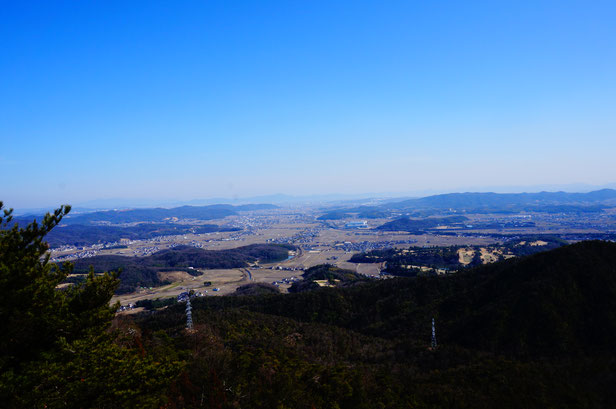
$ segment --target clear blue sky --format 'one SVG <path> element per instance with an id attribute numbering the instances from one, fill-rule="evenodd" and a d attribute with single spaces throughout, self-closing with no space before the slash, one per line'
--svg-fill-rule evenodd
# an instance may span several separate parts
<path id="1" fill-rule="evenodd" d="M 616 3 L 610 1 L 446 2 L 353 1 L 178 2 L 172 1 L 25 1 L 3 2 L 0 12 L 0 200 L 13 207 L 33 207 L 103 198 L 191 199 L 218 196 L 247 196 L 279 192 L 291 194 L 456 190 L 468 187 L 584 183 L 598 185 L 616 182 Z"/>

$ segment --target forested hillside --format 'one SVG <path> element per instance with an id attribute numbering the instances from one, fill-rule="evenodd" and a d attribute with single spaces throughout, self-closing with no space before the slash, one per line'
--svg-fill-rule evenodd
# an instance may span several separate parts
<path id="1" fill-rule="evenodd" d="M 386 223 L 378 227 L 377 230 L 386 231 L 396 231 L 419 232 L 423 232 L 424 230 L 434 228 L 438 226 L 445 226 L 458 225 L 468 220 L 465 216 L 450 216 L 446 217 L 439 217 L 420 219 L 411 219 L 407 217 L 400 218 Z"/>
<path id="2" fill-rule="evenodd" d="M 96 276 L 92 273 L 84 283 L 61 290 L 55 288 L 71 271 L 69 264 L 57 269 L 43 255 L 47 247 L 41 239 L 64 216 L 61 208 L 40 226 L 0 230 L 0 277 L 3 283 L 2 311 L 3 320 L 0 394 L 6 407 L 57 407 L 320 408 L 610 408 L 616 406 L 612 398 L 616 375 L 616 243 L 591 241 L 459 271 L 455 274 L 374 280 L 326 264 L 306 270 L 304 286 L 297 285 L 297 293 L 279 294 L 270 286 L 257 284 L 240 289 L 237 296 L 192 298 L 192 329 L 186 330 L 186 304 L 164 300 L 152 301 L 149 308 L 162 308 L 137 315 L 114 315 L 107 303 L 119 282 L 116 274 Z M 255 246 L 210 253 L 194 248 L 170 249 L 142 259 L 146 269 L 201 267 L 229 261 L 269 260 L 287 255 L 287 246 Z M 114 269 L 118 260 L 102 259 L 99 269 Z M 437 347 L 431 347 L 431 319 L 436 321 Z M 333 285 L 323 288 L 312 283 Z"/>
<path id="3" fill-rule="evenodd" d="M 616 243 L 584 242 L 546 252 L 471 269 L 456 275 L 373 281 L 345 288 L 323 288 L 295 294 L 234 297 L 210 297 L 192 302 L 196 331 L 187 336 L 182 333 L 184 314 L 181 305 L 138 318 L 137 322 L 146 335 L 162 330 L 177 340 L 178 347 L 191 351 L 186 374 L 171 398 L 187 407 L 223 407 L 365 408 L 384 407 L 484 408 L 615 407 L 610 397 L 616 376 L 616 358 L 612 350 L 616 339 Z M 430 350 L 430 321 L 436 319 L 438 347 Z"/>

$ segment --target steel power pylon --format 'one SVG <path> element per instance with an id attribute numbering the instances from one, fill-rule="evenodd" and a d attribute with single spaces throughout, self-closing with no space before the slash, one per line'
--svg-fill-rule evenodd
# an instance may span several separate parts
<path id="1" fill-rule="evenodd" d="M 190 298 L 187 299 L 186 307 L 186 311 L 187 323 L 186 328 L 190 330 L 193 328 L 192 313 L 192 309 L 190 301 Z"/>
<path id="2" fill-rule="evenodd" d="M 431 348 L 434 349 L 437 347 L 436 333 L 435 328 L 435 321 L 433 317 L 432 319 L 432 331 L 431 344 Z"/>

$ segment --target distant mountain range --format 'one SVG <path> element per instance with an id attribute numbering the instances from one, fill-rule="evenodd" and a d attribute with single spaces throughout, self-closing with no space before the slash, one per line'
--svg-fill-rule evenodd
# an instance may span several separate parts
<path id="1" fill-rule="evenodd" d="M 221 204 L 227 204 L 236 205 L 260 203 L 286 204 L 309 203 L 342 202 L 349 201 L 347 202 L 364 201 L 383 195 L 372 193 L 363 193 L 361 194 L 331 194 L 301 195 L 297 196 L 284 194 L 278 194 L 264 195 L 249 197 L 217 197 L 201 199 L 183 200 L 128 199 L 119 198 L 91 200 L 84 202 L 80 202 L 76 204 L 76 209 L 87 211 L 113 209 L 167 207 L 168 208 L 188 205 L 189 206 L 199 206 Z M 40 209 L 22 209 L 19 214 L 36 213 L 41 213 Z"/>
<path id="2" fill-rule="evenodd" d="M 74 212 L 63 220 L 64 224 L 89 224 L 93 221 L 115 223 L 148 222 L 160 222 L 168 218 L 189 218 L 203 220 L 218 219 L 244 211 L 271 209 L 279 207 L 273 204 L 264 204 L 268 201 L 280 203 L 298 203 L 312 198 L 316 202 L 330 200 L 330 206 L 324 210 L 325 215 L 324 219 L 335 219 L 345 213 L 358 213 L 359 218 L 379 218 L 386 217 L 396 212 L 417 212 L 416 216 L 424 216 L 450 210 L 481 213 L 498 212 L 512 213 L 532 211 L 556 213 L 561 212 L 601 212 L 605 207 L 616 206 L 616 189 L 602 189 L 586 193 L 555 192 L 517 193 L 471 192 L 441 194 L 417 198 L 379 199 L 369 198 L 341 201 L 341 195 L 307 196 L 303 198 L 283 195 L 262 196 L 262 204 L 244 204 L 240 205 L 222 204 L 214 204 L 202 206 L 192 206 L 122 209 L 88 212 L 85 208 L 78 209 L 81 213 Z M 41 218 L 43 211 L 31 215 L 14 217 L 21 224 L 31 221 L 34 217 Z M 331 206 L 334 200 L 338 201 L 335 207 Z"/>
<path id="3" fill-rule="evenodd" d="M 585 205 L 607 203 L 616 204 L 616 189 L 603 189 L 586 193 L 552 192 L 524 193 L 477 193 L 473 192 L 444 194 L 390 203 L 384 206 L 392 209 L 401 208 L 451 208 L 455 209 L 468 208 L 519 206 L 562 205 Z"/>
<path id="4" fill-rule="evenodd" d="M 462 211 L 470 213 L 508 213 L 531 212 L 564 213 L 578 213 L 599 212 L 608 207 L 616 206 L 616 189 L 603 189 L 586 193 L 552 192 L 524 193 L 511 193 L 473 192 L 444 194 L 394 201 L 388 201 L 377 205 L 353 207 L 349 206 L 338 206 L 324 209 L 326 219 L 329 214 L 357 213 L 358 218 L 383 217 L 384 212 L 394 215 L 395 213 L 406 212 L 418 217 L 422 217 L 452 211 Z"/>

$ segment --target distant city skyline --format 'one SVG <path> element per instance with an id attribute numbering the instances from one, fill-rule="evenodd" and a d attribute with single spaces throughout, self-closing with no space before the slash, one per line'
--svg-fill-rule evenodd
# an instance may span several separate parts
<path id="1" fill-rule="evenodd" d="M 495 191 L 521 191 L 525 188 L 570 186 L 572 191 L 614 186 L 616 182 L 616 45 L 616 4 L 612 2 L 524 1 L 506 5 L 487 2 L 442 2 L 437 5 L 412 2 L 233 2 L 109 2 L 98 3 L 36 2 L 4 4 L 0 36 L 0 173 L 0 199 L 8 208 L 35 208 L 109 200 L 177 202 L 213 198 L 241 198 L 275 194 L 308 195 L 411 194 L 419 192 Z"/>

